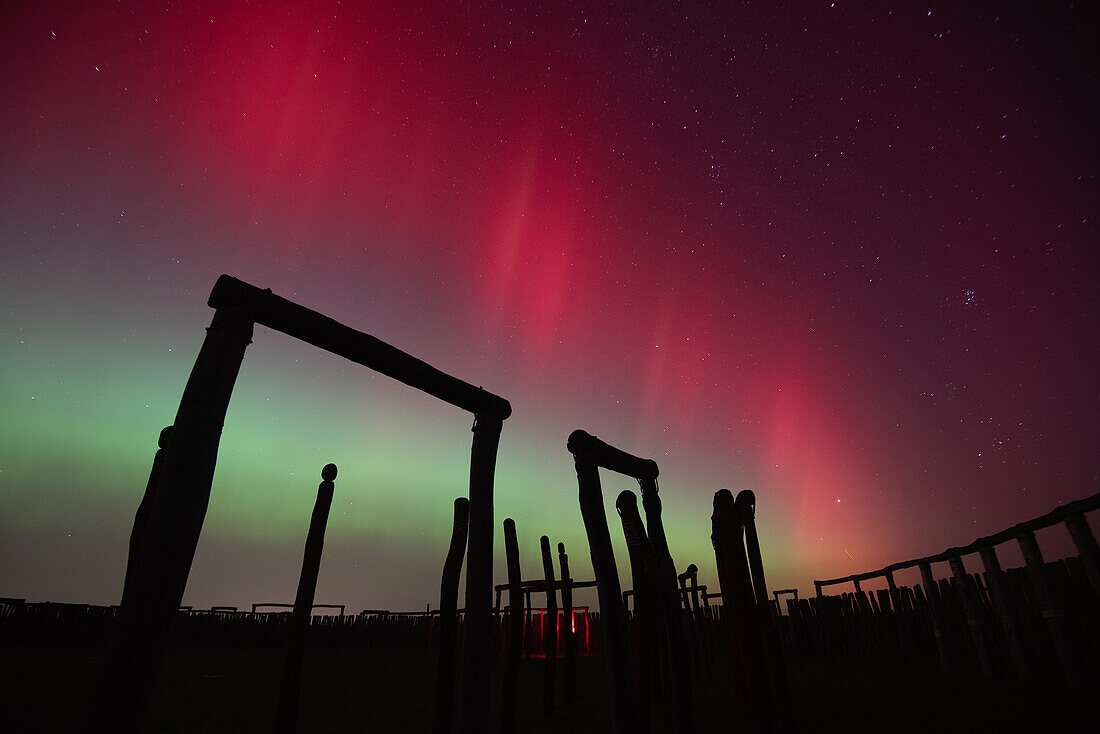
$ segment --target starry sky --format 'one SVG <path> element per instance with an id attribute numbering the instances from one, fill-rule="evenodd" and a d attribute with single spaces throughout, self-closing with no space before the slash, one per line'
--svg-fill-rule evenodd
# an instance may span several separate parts
<path id="1" fill-rule="evenodd" d="M 1100 408 L 1097 266 L 1096 15 L 1089 3 L 816 2 L 560 3 L 239 3 L 44 2 L 7 4 L 0 24 L 0 595 L 69 602 L 117 603 L 130 528 L 162 427 L 170 423 L 212 313 L 205 302 L 218 274 L 229 273 L 365 331 L 512 402 L 497 461 L 495 583 L 505 578 L 500 520 L 515 517 L 526 576 L 539 576 L 538 536 L 566 542 L 575 579 L 592 578 L 567 435 L 578 427 L 659 464 L 669 545 L 679 568 L 699 564 L 702 582 L 716 585 L 709 516 L 714 490 L 754 488 L 769 585 L 812 591 L 811 580 L 859 572 L 962 544 L 1098 491 Z M 340 466 L 316 600 L 359 608 L 417 609 L 436 604 L 454 497 L 467 493 L 470 415 L 271 330 L 257 326 L 227 416 L 211 501 L 184 601 L 197 607 L 292 601 L 321 466 Z M 633 482 L 604 473 L 604 493 L 625 587 L 629 583 L 613 496 Z M 1051 555 L 1068 546 L 1059 527 L 1039 536 Z"/>

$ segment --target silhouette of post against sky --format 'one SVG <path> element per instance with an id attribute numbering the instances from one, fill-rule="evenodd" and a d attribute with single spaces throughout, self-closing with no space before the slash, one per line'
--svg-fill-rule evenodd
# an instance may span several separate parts
<path id="1" fill-rule="evenodd" d="M 181 399 L 140 548 L 119 614 L 119 619 L 87 727 L 92 732 L 142 729 L 171 624 L 181 602 L 208 504 L 223 423 L 239 369 L 256 322 L 353 361 L 474 414 L 469 493 L 470 520 L 466 598 L 466 644 L 463 656 L 462 732 L 476 732 L 488 730 L 492 587 L 493 489 L 496 455 L 502 424 L 512 411 L 508 401 L 449 375 L 376 338 L 353 329 L 323 315 L 227 275 L 220 276 L 207 303 L 216 311 Z"/>
<path id="2" fill-rule="evenodd" d="M 279 734 L 294 734 L 297 728 L 301 691 L 301 676 L 308 633 L 328 518 L 334 491 L 334 480 L 337 475 L 337 465 L 329 463 L 324 467 L 306 541 L 301 572 L 287 638 L 287 644 L 276 714 L 275 731 Z"/>

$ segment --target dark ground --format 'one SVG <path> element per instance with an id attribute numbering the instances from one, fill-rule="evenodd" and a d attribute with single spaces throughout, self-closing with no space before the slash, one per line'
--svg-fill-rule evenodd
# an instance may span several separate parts
<path id="1" fill-rule="evenodd" d="M 975 679 L 949 679 L 918 667 L 847 662 L 839 665 L 805 657 L 788 662 L 798 732 L 829 732 L 1097 732 L 1098 697 L 1092 687 L 1076 692 L 1054 681 L 1043 685 Z M 428 653 L 313 650 L 307 655 L 300 732 L 429 732 L 435 675 L 433 657 Z M 266 732 L 271 730 L 282 659 L 279 649 L 241 650 L 182 648 L 171 651 L 156 694 L 150 730 L 157 732 Z M 8 645 L 0 650 L 0 732 L 79 732 L 104 655 L 103 647 L 53 647 Z M 578 662 L 578 700 L 573 707 L 565 707 L 560 682 L 555 717 L 545 721 L 541 714 L 543 660 L 532 659 L 521 669 L 518 730 L 522 732 L 610 732 L 608 686 L 600 658 L 581 658 Z M 695 681 L 698 732 L 744 731 L 736 707 L 731 706 L 728 681 L 712 679 Z M 493 700 L 493 717 L 497 717 L 498 701 Z"/>

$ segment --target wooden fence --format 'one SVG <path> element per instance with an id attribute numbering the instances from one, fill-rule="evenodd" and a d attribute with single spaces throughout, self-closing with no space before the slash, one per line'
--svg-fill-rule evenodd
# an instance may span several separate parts
<path id="1" fill-rule="evenodd" d="M 933 660 L 947 674 L 978 673 L 984 676 L 1011 675 L 1024 679 L 1059 674 L 1072 686 L 1096 674 L 1100 643 L 1100 554 L 1084 513 L 1100 508 L 1099 493 L 962 547 L 951 548 L 939 554 L 893 564 L 878 570 L 815 582 L 816 598 L 787 600 L 787 612 L 782 625 L 787 642 L 799 651 L 838 656 L 860 655 Z M 1064 522 L 1079 555 L 1045 563 L 1034 532 Z M 998 545 L 1016 540 L 1025 560 L 1025 567 L 1002 569 L 996 550 Z M 909 587 L 895 584 L 895 572 L 919 567 L 923 583 Z M 968 573 L 963 558 L 976 553 L 983 564 L 981 573 Z M 825 596 L 824 587 L 851 582 L 855 588 L 838 596 Z M 947 561 L 951 576 L 936 580 L 931 564 Z M 860 583 L 883 578 L 888 588 L 866 593 Z"/>

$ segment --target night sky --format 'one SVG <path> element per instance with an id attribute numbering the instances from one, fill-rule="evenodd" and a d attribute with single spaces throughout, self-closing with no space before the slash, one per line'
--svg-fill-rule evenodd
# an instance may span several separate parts
<path id="1" fill-rule="evenodd" d="M 516 518 L 526 578 L 539 577 L 538 536 L 566 542 L 575 579 L 592 578 L 567 435 L 578 427 L 659 464 L 670 548 L 679 568 L 698 563 L 702 581 L 716 586 L 709 517 L 714 490 L 754 488 L 768 583 L 812 593 L 811 582 L 945 550 L 1098 491 L 1100 422 L 1097 236 L 1097 23 L 1092 3 L 689 2 L 637 9 L 633 3 L 558 2 L 512 9 L 450 1 L 435 3 L 8 3 L 0 28 L 0 597 L 108 604 L 119 600 L 129 532 L 162 427 L 169 425 L 212 314 L 205 301 L 219 273 L 229 273 L 365 331 L 512 402 L 501 443 L 496 485 L 496 584 L 505 580 L 501 520 Z M 329 460 L 340 466 L 316 601 L 358 608 L 414 609 L 436 604 L 454 497 L 467 493 L 471 415 L 261 326 L 256 328 L 226 420 L 211 501 L 184 601 L 197 607 L 292 601 L 320 470 Z M 630 585 L 613 496 L 634 482 L 604 473 L 604 493 L 625 587 Z M 1039 536 L 1050 555 L 1066 544 L 1060 527 Z"/>

